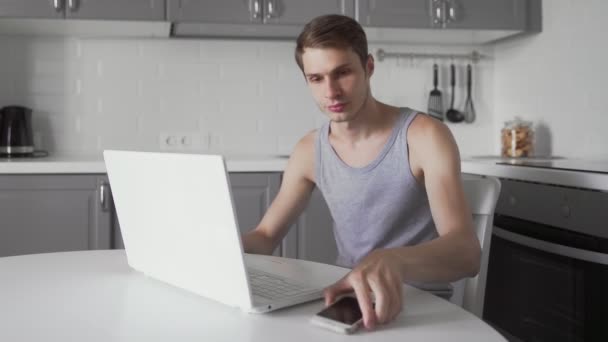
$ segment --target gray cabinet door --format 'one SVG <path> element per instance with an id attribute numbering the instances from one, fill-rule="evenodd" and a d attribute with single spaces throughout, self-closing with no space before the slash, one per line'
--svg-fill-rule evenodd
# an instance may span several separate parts
<path id="1" fill-rule="evenodd" d="M 0 0 L 0 17 L 25 18 L 63 18 L 63 9 L 61 8 L 55 9 L 55 0 Z M 60 5 L 62 1 L 58 1 L 58 5 Z"/>
<path id="2" fill-rule="evenodd" d="M 125 20 L 141 20 L 160 21 L 165 20 L 165 0 L 70 0 L 66 0 L 66 18 L 79 19 Z"/>
<path id="3" fill-rule="evenodd" d="M 262 14 L 263 0 L 168 0 L 167 7 L 167 16 L 169 21 L 184 22 L 224 23 L 229 24 L 241 24 L 262 23 Z"/>
<path id="4" fill-rule="evenodd" d="M 299 0 L 264 0 L 264 22 L 274 24 L 303 25 L 315 17 L 326 14 L 341 14 L 354 17 L 354 0 L 309 0 L 305 1 Z"/>
<path id="5" fill-rule="evenodd" d="M 431 0 L 357 0 L 357 19 L 362 26 L 379 27 L 412 28 L 433 28 L 433 23 L 430 6 Z"/>
<path id="6" fill-rule="evenodd" d="M 239 228 L 242 234 L 257 227 L 278 191 L 280 183 L 280 173 L 230 173 L 230 178 L 231 186 Z M 281 247 L 279 246 L 274 253 L 276 255 L 281 255 Z"/>
<path id="7" fill-rule="evenodd" d="M 527 27 L 527 0 L 446 0 L 449 6 L 451 6 L 454 17 L 446 26 L 446 28 L 455 29 L 477 29 L 500 30 L 525 30 Z"/>
<path id="8" fill-rule="evenodd" d="M 5 256 L 38 253 L 98 249 L 107 249 L 111 247 L 112 224 L 112 211 L 102 205 L 102 184 L 107 184 L 107 177 L 100 175 L 0 175 L 0 216 L 2 220 L 0 227 L 0 256 Z"/>
<path id="9" fill-rule="evenodd" d="M 333 221 L 328 207 L 320 191 L 316 187 L 311 196 L 308 206 L 295 223 L 295 230 L 297 233 L 297 258 L 307 260 L 329 264 L 335 264 L 336 259 L 338 254 L 333 229 Z"/>
<path id="10" fill-rule="evenodd" d="M 280 184 L 280 173 L 230 173 L 230 178 L 232 193 L 240 231 L 243 234 L 257 226 L 276 195 Z M 113 233 L 113 247 L 120 249 L 124 248 L 118 219 L 114 216 L 113 221 L 114 232 Z M 281 255 L 281 246 L 275 250 L 275 255 Z"/>

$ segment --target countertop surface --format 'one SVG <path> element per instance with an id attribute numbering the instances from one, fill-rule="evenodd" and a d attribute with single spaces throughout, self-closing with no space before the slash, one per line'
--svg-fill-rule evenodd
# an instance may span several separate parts
<path id="1" fill-rule="evenodd" d="M 499 158 L 488 158 L 462 157 L 461 169 L 463 173 L 493 176 L 503 178 L 541 183 L 551 184 L 604 191 L 608 191 L 608 173 L 592 172 L 577 170 L 569 170 L 540 167 L 524 166 L 518 165 L 522 160 L 507 159 Z M 560 159 L 567 160 L 569 164 L 574 165 L 580 164 L 582 169 L 586 165 L 592 164 L 598 166 L 606 165 L 608 169 L 608 161 L 604 160 L 572 159 Z"/>
<path id="2" fill-rule="evenodd" d="M 46 157 L 34 158 L 22 158 L 0 159 L 0 174 L 100 174 L 107 173 L 102 155 L 57 154 Z M 270 155 L 251 156 L 235 155 L 225 155 L 228 172 L 281 172 L 285 169 L 288 160 L 288 156 Z"/>
<path id="3" fill-rule="evenodd" d="M 481 158 L 464 156 L 462 160 L 461 168 L 463 173 L 486 175 L 519 180 L 608 191 L 608 173 L 591 172 L 524 166 L 517 165 L 519 160 L 483 157 Z M 0 159 L 0 174 L 102 174 L 107 172 L 101 155 L 56 154 L 48 157 L 38 158 L 24 158 Z M 288 156 L 270 155 L 247 156 L 243 155 L 225 155 L 228 172 L 282 172 L 286 167 L 288 160 Z M 608 161 L 604 160 L 593 161 L 580 159 L 580 165 L 608 165 Z M 576 165 L 577 160 L 567 159 L 570 163 Z"/>

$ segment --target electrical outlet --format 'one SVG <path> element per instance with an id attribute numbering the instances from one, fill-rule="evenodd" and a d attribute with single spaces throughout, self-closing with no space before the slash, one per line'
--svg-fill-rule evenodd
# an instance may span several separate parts
<path id="1" fill-rule="evenodd" d="M 166 151 L 174 150 L 178 150 L 178 138 L 176 134 L 172 133 L 160 133 L 159 140 L 160 149 Z"/>
<path id="2" fill-rule="evenodd" d="M 160 133 L 159 140 L 161 150 L 170 151 L 191 151 L 208 149 L 208 141 L 207 136 L 198 132 L 164 132 Z"/>

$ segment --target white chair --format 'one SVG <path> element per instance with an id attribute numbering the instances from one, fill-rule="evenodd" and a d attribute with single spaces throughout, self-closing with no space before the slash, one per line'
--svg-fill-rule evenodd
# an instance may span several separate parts
<path id="1" fill-rule="evenodd" d="M 477 276 L 461 280 L 452 284 L 454 287 L 454 292 L 450 301 L 462 307 L 480 318 L 482 318 L 487 273 L 487 269 L 490 250 L 490 244 L 492 232 L 494 211 L 501 187 L 501 183 L 497 178 L 489 176 L 479 176 L 467 174 L 463 174 L 462 177 L 465 196 L 473 215 L 473 222 L 482 250 L 480 270 Z"/>

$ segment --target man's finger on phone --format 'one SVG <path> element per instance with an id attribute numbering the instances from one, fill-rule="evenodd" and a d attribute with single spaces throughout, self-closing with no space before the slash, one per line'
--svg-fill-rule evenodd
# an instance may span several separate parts
<path id="1" fill-rule="evenodd" d="M 393 300 L 391 300 L 392 304 L 391 303 L 392 307 L 390 318 L 390 320 L 394 319 L 399 313 L 402 309 L 403 303 L 403 298 L 402 285 L 400 281 L 397 282 L 392 285 L 392 292 L 391 290 Z"/>
<path id="2" fill-rule="evenodd" d="M 370 329 L 374 327 L 377 321 L 370 294 L 370 288 L 365 279 L 351 279 L 351 284 L 355 292 L 359 306 L 361 310 L 363 317 L 363 321 L 366 328 Z"/>
<path id="3" fill-rule="evenodd" d="M 378 282 L 370 282 L 369 284 L 371 289 L 374 294 L 375 298 L 375 312 L 377 319 L 378 323 L 383 324 L 387 322 L 390 315 L 390 294 L 388 293 L 388 289 L 385 285 Z"/>
<path id="4" fill-rule="evenodd" d="M 349 292 L 353 292 L 352 287 L 345 278 L 343 278 L 338 281 L 324 290 L 325 305 L 327 306 L 333 303 L 339 295 Z"/>

